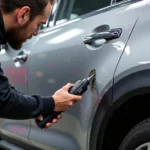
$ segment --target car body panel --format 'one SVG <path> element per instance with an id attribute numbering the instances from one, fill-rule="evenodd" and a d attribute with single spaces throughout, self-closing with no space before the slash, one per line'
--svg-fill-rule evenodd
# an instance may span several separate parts
<path id="1" fill-rule="evenodd" d="M 46 131 L 38 128 L 33 120 L 21 120 L 18 121 L 5 119 L 0 119 L 0 133 L 15 139 L 19 140 L 25 143 L 31 144 L 42 149 L 47 149 L 56 150 L 61 149 L 70 150 L 82 150 L 89 149 L 90 138 L 91 134 L 91 128 L 94 120 L 97 120 L 95 113 L 99 113 L 98 108 L 102 114 L 101 116 L 101 120 L 105 118 L 106 109 L 103 109 L 104 100 L 103 96 L 109 91 L 113 84 L 113 78 L 116 67 L 123 53 L 125 59 L 124 53 L 129 53 L 129 51 L 124 49 L 136 22 L 141 12 L 148 1 L 138 1 L 134 3 L 131 1 L 125 2 L 87 14 L 78 18 L 56 26 L 51 28 L 47 28 L 42 30 L 37 37 L 34 37 L 26 43 L 20 51 L 13 51 L 10 47 L 7 52 L 1 52 L 0 57 L 3 69 L 6 75 L 10 80 L 10 83 L 18 90 L 24 93 L 42 95 L 46 96 L 51 95 L 57 90 L 69 82 L 73 83 L 90 75 L 92 70 L 96 69 L 96 89 L 91 93 L 91 86 L 83 96 L 82 101 L 76 104 L 64 113 L 61 120 Z M 108 27 L 111 29 L 118 28 L 122 28 L 123 30 L 122 35 L 117 39 L 105 43 L 101 46 L 96 47 L 84 44 L 83 41 L 85 37 L 92 33 L 91 32 L 98 27 L 102 31 Z M 12 60 L 13 57 L 19 55 L 17 54 L 21 51 L 25 52 L 28 56 L 27 62 L 21 65 L 15 64 Z M 125 71 L 124 64 L 117 67 L 116 76 Z M 99 126 L 102 126 L 101 122 L 96 127 L 93 133 L 97 139 Z M 106 103 L 109 105 L 111 104 L 111 95 Z M 31 129 L 30 128 L 30 121 L 31 121 Z M 92 147 L 92 150 L 97 148 Z M 99 45 L 99 41 L 96 41 Z M 128 65 L 127 69 L 131 65 Z M 132 44 L 135 43 L 131 41 Z"/>
<path id="2" fill-rule="evenodd" d="M 148 85 L 148 81 L 146 77 L 148 72 L 150 68 L 149 62 L 150 64 L 149 51 L 149 41 L 150 37 L 149 35 L 150 31 L 149 29 L 150 21 L 147 15 L 149 12 L 150 6 L 150 2 L 149 2 L 142 13 L 141 14 L 139 18 L 127 44 L 123 54 L 119 62 L 115 73 L 114 80 L 114 84 L 116 84 L 122 81 L 122 85 L 123 85 L 124 91 L 126 94 L 127 89 L 131 91 L 138 88 L 147 87 Z M 130 76 L 136 78 L 130 82 L 135 81 L 137 82 L 133 82 L 132 87 L 130 84 L 130 88 L 127 88 L 127 85 L 123 83 L 129 80 Z M 143 76 L 139 77 L 139 73 L 140 75 L 143 71 L 143 75 L 145 75 L 145 82 Z M 113 103 L 114 102 L 120 97 L 113 99 Z M 128 79 L 126 80 L 125 79 L 128 77 Z M 139 79 L 139 83 L 138 81 Z"/>
<path id="3" fill-rule="evenodd" d="M 1 50 L 0 55 L 1 64 L 5 75 L 8 77 L 9 81 L 9 83 L 22 93 L 26 93 L 27 95 L 27 64 L 25 63 L 21 65 L 18 64 L 13 61 L 13 58 L 17 56 L 20 52 L 21 51 L 15 51 L 10 47 L 6 50 L 5 49 Z M 16 139 L 25 143 L 29 143 L 28 137 L 30 129 L 30 120 L 22 120 L 16 121 L 18 120 L 4 119 L 0 119 L 0 131 L 3 135 Z"/>
<path id="4" fill-rule="evenodd" d="M 28 88 L 29 94 L 52 95 L 57 90 L 69 82 L 73 83 L 88 76 L 93 69 L 96 69 L 96 89 L 92 93 L 90 87 L 83 97 L 82 101 L 76 104 L 71 108 L 67 112 L 63 113 L 63 117 L 58 123 L 54 125 L 46 131 L 38 128 L 33 120 L 31 121 L 32 125 L 30 136 L 31 143 L 35 146 L 45 149 L 60 149 L 71 150 L 88 149 L 88 136 L 96 110 L 103 96 L 112 85 L 113 83 L 113 77 L 116 66 L 124 49 L 129 36 L 140 13 L 143 9 L 144 5 L 141 1 L 133 4 L 128 3 L 111 8 L 103 9 L 101 13 L 101 9 L 98 14 L 82 19 L 82 17 L 57 26 L 43 31 L 36 37 L 32 43 L 32 47 L 27 48 L 31 53 L 28 59 Z M 98 27 L 106 27 L 106 25 L 110 26 L 110 29 L 118 28 L 122 28 L 123 32 L 120 38 L 107 42 L 102 46 L 96 48 L 83 43 L 83 39 L 90 34 L 91 34 L 94 29 Z M 127 25 L 125 20 L 130 20 Z M 68 141 L 68 144 L 64 144 L 64 141 Z"/>

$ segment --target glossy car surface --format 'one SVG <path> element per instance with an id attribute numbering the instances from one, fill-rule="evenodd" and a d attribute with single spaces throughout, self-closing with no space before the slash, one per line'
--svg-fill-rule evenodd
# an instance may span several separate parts
<path id="1" fill-rule="evenodd" d="M 138 94 L 145 88 L 150 86 L 149 78 L 148 77 L 149 73 L 150 53 L 149 49 L 150 33 L 150 17 L 148 17 L 150 13 L 150 0 L 123 0 L 118 1 L 104 0 L 100 1 L 96 0 L 90 1 L 58 0 L 54 6 L 53 13 L 50 17 L 46 25 L 42 27 L 38 35 L 25 43 L 23 47 L 20 51 L 15 51 L 9 47 L 7 50 L 1 50 L 0 57 L 2 67 L 11 84 L 18 90 L 26 94 L 52 95 L 57 90 L 69 82 L 73 83 L 91 75 L 95 70 L 96 74 L 96 78 L 83 96 L 82 101 L 76 104 L 66 112 L 63 115 L 61 120 L 46 131 L 38 128 L 33 120 L 14 120 L 0 119 L 0 129 L 2 141 L 0 144 L 6 147 L 9 146 L 4 141 L 11 143 L 16 146 L 28 149 L 63 150 L 104 150 L 117 149 L 126 135 L 132 127 L 141 121 L 149 117 L 144 115 L 132 123 L 124 122 L 128 125 L 123 126 L 121 121 L 124 116 L 122 112 L 117 110 L 123 110 L 123 106 L 133 97 Z M 109 32 L 116 31 L 114 34 L 118 34 L 118 28 L 120 33 L 118 37 L 107 38 Z M 116 134 L 116 130 L 119 130 L 120 134 Z M 19 58 L 14 63 L 14 58 Z M 138 89 L 138 92 L 131 92 Z M 126 116 L 131 116 L 136 114 Z"/>

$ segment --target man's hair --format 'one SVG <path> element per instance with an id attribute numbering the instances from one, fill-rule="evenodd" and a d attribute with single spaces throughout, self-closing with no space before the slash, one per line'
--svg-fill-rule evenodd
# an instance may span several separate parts
<path id="1" fill-rule="evenodd" d="M 44 10 L 44 9 L 47 5 L 48 1 L 50 1 L 50 2 L 52 6 L 55 1 L 55 0 L 0 0 L 0 8 L 2 8 L 3 9 L 5 13 L 9 13 L 13 12 L 16 8 L 20 8 L 24 6 L 26 6 L 30 7 L 31 15 L 30 14 L 30 19 L 33 20 L 36 16 L 41 14 Z"/>

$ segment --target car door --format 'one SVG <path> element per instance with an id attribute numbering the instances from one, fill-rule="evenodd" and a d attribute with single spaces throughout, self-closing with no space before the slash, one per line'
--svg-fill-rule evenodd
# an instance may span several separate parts
<path id="1" fill-rule="evenodd" d="M 26 63 L 28 55 L 28 51 L 25 50 L 25 47 L 19 51 L 16 51 L 9 46 L 5 49 L 1 49 L 0 54 L 0 58 L 1 66 L 3 70 L 5 75 L 8 77 L 9 81 L 9 83 L 19 91 L 23 93 L 27 94 L 27 63 Z M 18 142 L 21 141 L 27 144 L 29 143 L 28 138 L 29 133 L 30 129 L 30 120 L 20 120 L 2 119 L 1 117 L 0 122 L 0 131 L 2 135 L 8 139 L 14 139 L 14 142 Z"/>
<path id="2" fill-rule="evenodd" d="M 31 121 L 32 125 L 29 138 L 33 145 L 45 150 L 49 149 L 54 150 L 60 149 L 65 150 L 88 150 L 88 141 L 90 128 L 92 123 L 91 121 L 102 96 L 113 83 L 112 81 L 114 72 L 117 64 L 136 21 L 147 1 L 121 1 L 117 3 L 117 1 L 105 0 L 100 1 L 98 0 L 89 1 L 81 0 L 64 0 L 60 2 L 59 9 L 54 21 L 55 26 L 44 30 L 36 37 L 36 41 L 31 49 L 31 53 L 28 59 L 28 90 L 30 94 L 37 94 L 46 96 L 51 95 L 56 91 L 69 82 L 73 83 L 90 75 L 96 71 L 96 81 L 83 96 L 82 100 L 64 113 L 61 120 L 46 131 L 38 128 L 33 120 Z M 127 55 L 130 55 L 130 51 L 126 51 Z"/>
<path id="3" fill-rule="evenodd" d="M 0 62 L 2 66 L 4 73 L 8 78 L 11 85 L 12 86 L 17 90 L 22 93 L 27 94 L 28 93 L 27 89 L 28 81 L 27 76 L 28 72 L 27 67 L 28 56 L 30 55 L 31 51 L 29 51 L 32 46 L 35 42 L 35 41 L 34 37 L 31 41 L 24 43 L 21 49 L 17 51 L 13 49 L 8 45 L 8 47 L 4 49 L 0 50 Z M 3 137 L 4 138 L 5 138 L 14 142 L 14 144 L 18 144 L 22 146 L 31 145 L 28 139 L 31 125 L 30 120 L 31 119 L 25 120 L 20 120 L 2 119 L 1 117 L 0 122 L 0 131 Z M 52 12 L 47 21 L 42 27 L 41 25 L 41 30 L 47 28 L 48 24 L 49 26 L 49 27 L 53 25 L 51 22 L 52 19 L 56 9 L 55 8 L 57 5 L 57 1 L 56 1 L 53 8 L 52 7 Z"/>

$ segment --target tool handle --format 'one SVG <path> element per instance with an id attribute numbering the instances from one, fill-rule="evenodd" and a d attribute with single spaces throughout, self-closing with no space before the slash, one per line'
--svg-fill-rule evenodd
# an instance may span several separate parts
<path id="1" fill-rule="evenodd" d="M 46 123 L 50 123 L 54 120 L 52 119 L 57 119 L 57 116 L 63 112 L 52 112 L 54 113 L 50 116 L 46 117 L 41 121 L 40 121 L 36 119 L 35 121 L 38 127 L 43 128 L 45 128 L 46 124 Z"/>
<path id="2" fill-rule="evenodd" d="M 81 80 L 78 80 L 74 85 L 74 86 L 70 88 L 68 92 L 71 94 L 77 95 L 81 95 L 85 92 L 87 88 L 83 88 L 83 85 Z M 44 128 L 48 122 L 51 123 L 53 119 L 57 119 L 57 116 L 61 113 L 63 112 L 55 112 L 50 116 L 46 117 L 41 121 L 40 121 L 36 119 L 36 121 L 35 121 L 38 127 L 39 126 L 40 128 Z"/>
<path id="3" fill-rule="evenodd" d="M 82 81 L 80 80 L 76 82 L 73 87 L 70 88 L 68 92 L 71 94 L 77 95 L 81 95 L 81 93 L 82 87 L 81 89 L 82 85 Z"/>

